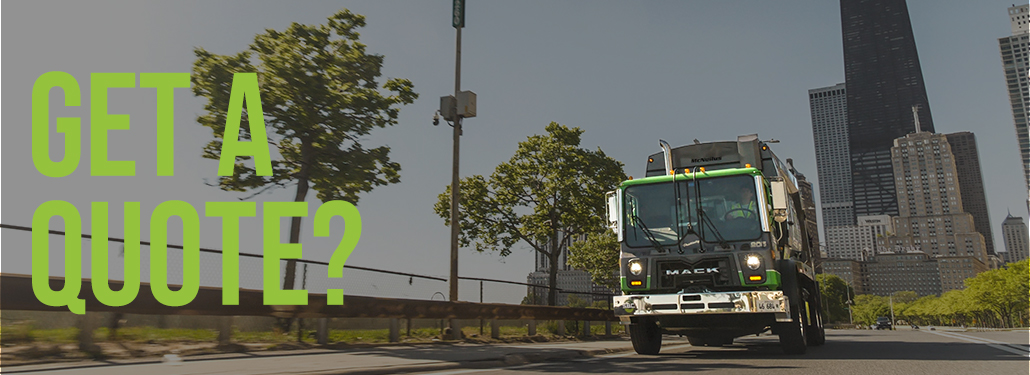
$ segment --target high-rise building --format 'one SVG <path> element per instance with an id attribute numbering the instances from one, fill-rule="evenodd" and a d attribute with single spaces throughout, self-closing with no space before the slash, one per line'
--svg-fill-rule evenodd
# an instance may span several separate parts
<path id="1" fill-rule="evenodd" d="M 896 146 L 892 150 L 900 213 L 896 220 L 896 236 L 888 237 L 886 246 L 913 247 L 927 253 L 940 256 L 971 256 L 986 264 L 987 258 L 984 237 L 976 231 L 972 215 L 963 211 L 963 193 L 958 181 L 956 164 L 946 135 L 922 132 L 908 135 L 895 141 Z"/>
<path id="2" fill-rule="evenodd" d="M 1010 213 L 1002 224 L 1002 230 L 1006 249 L 1005 258 L 1006 263 L 1015 262 L 1030 258 L 1030 244 L 1028 244 L 1028 228 L 1022 217 L 1013 217 Z"/>
<path id="3" fill-rule="evenodd" d="M 846 91 L 844 82 L 837 85 L 809 90 L 809 98 L 820 195 L 819 200 L 825 234 L 828 240 L 829 228 L 854 225 L 855 218 L 852 195 L 852 186 L 846 102 Z"/>
<path id="4" fill-rule="evenodd" d="M 914 130 L 911 113 L 913 105 L 918 108 L 918 124 L 922 131 L 933 132 L 934 128 L 906 3 L 904 0 L 840 0 L 845 74 L 847 122 L 854 210 L 856 216 L 871 215 L 898 215 L 898 207 L 890 151 L 894 140 Z"/>
<path id="5" fill-rule="evenodd" d="M 827 228 L 827 249 L 828 257 L 836 259 L 868 260 L 878 253 L 879 240 L 894 233 L 893 223 L 890 217 L 886 215 L 876 215 L 874 216 L 858 216 L 856 225 L 832 227 Z"/>
<path id="6" fill-rule="evenodd" d="M 972 215 L 963 211 L 963 192 L 959 183 L 955 157 L 946 135 L 919 132 L 897 139 L 892 150 L 895 179 L 899 205 L 899 216 L 895 218 L 896 235 L 883 238 L 882 248 L 892 251 L 903 248 L 905 253 L 913 253 L 910 249 L 933 256 L 939 264 L 939 284 L 943 291 L 964 288 L 964 280 L 988 269 L 990 260 L 986 250 L 984 236 L 977 232 Z"/>
<path id="7" fill-rule="evenodd" d="M 829 258 L 834 259 L 865 260 L 874 254 L 876 245 L 875 237 L 873 236 L 871 228 L 857 225 L 851 225 L 847 226 L 827 227 L 827 253 Z"/>
<path id="8" fill-rule="evenodd" d="M 960 132 L 945 135 L 949 144 L 954 158 L 957 176 L 962 198 L 962 211 L 972 214 L 976 231 L 983 235 L 986 249 L 989 255 L 995 255 L 993 240 L 993 234 L 990 223 L 987 201 L 985 194 L 977 145 L 975 135 L 970 132 Z"/>
<path id="9" fill-rule="evenodd" d="M 999 46 L 1016 130 L 1016 134 L 1028 189 L 1030 189 L 1030 134 L 1028 134 L 1028 115 L 1030 115 L 1030 97 L 1028 79 L 1028 67 L 1030 67 L 1030 31 L 1028 24 L 1030 20 L 1030 5 L 1024 4 L 1008 8 L 1008 14 L 1010 19 L 1012 35 L 999 39 Z"/>

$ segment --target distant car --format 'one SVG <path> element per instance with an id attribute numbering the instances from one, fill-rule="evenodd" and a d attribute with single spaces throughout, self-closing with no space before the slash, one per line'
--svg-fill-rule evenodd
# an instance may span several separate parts
<path id="1" fill-rule="evenodd" d="M 892 329 L 890 319 L 886 317 L 879 317 L 877 320 L 875 327 L 876 330 L 886 329 L 888 330 Z"/>

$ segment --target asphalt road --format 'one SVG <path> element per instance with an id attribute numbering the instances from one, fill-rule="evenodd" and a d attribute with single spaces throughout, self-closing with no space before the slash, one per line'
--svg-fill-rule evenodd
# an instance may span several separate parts
<path id="1" fill-rule="evenodd" d="M 437 375 L 482 374 L 666 374 L 689 373 L 738 374 L 852 374 L 861 375 L 884 374 L 1030 374 L 1030 335 L 1027 331 L 967 332 L 931 331 L 927 329 L 911 330 L 907 329 L 897 331 L 844 330 L 827 332 L 827 344 L 821 347 L 810 347 L 807 355 L 793 356 L 782 355 L 776 336 L 747 337 L 738 339 L 732 347 L 693 347 L 677 337 L 666 336 L 661 354 L 654 356 L 642 356 L 631 352 L 569 361 L 540 363 L 487 369 L 464 369 L 423 373 Z"/>

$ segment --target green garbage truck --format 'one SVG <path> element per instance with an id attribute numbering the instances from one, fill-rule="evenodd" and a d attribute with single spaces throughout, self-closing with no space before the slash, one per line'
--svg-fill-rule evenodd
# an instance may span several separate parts
<path id="1" fill-rule="evenodd" d="M 825 339 L 820 294 L 815 275 L 815 262 L 819 249 L 807 232 L 801 194 L 791 167 L 780 161 L 765 142 L 752 134 L 738 137 L 736 141 L 700 142 L 674 148 L 660 140 L 661 151 L 647 157 L 646 177 L 625 181 L 607 196 L 607 221 L 619 239 L 621 294 L 613 299 L 614 312 L 628 329 L 635 352 L 642 354 L 658 354 L 664 334 L 685 336 L 693 346 L 728 346 L 738 337 L 770 331 L 777 336 L 785 354 L 804 354 L 809 346 L 823 345 Z"/>

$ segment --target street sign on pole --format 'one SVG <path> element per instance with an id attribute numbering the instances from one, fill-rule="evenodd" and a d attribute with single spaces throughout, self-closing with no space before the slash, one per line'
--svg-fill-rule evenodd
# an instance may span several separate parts
<path id="1" fill-rule="evenodd" d="M 465 0 L 453 0 L 452 5 L 452 26 L 455 28 L 463 28 L 465 25 Z"/>

